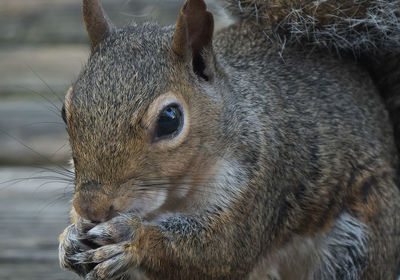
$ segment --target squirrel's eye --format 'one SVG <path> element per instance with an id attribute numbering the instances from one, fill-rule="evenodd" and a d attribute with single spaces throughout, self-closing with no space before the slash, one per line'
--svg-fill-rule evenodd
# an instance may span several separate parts
<path id="1" fill-rule="evenodd" d="M 182 112 L 180 106 L 175 104 L 171 104 L 164 108 L 159 116 L 156 131 L 156 137 L 158 138 L 162 138 L 166 137 L 173 136 L 181 129 L 183 122 Z"/>

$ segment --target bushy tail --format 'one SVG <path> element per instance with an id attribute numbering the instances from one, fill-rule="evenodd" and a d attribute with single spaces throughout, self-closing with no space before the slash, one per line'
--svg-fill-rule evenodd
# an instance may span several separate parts
<path id="1" fill-rule="evenodd" d="M 274 37 L 284 46 L 296 44 L 309 47 L 320 48 L 339 54 L 350 53 L 363 64 L 369 71 L 384 99 L 395 127 L 395 134 L 397 146 L 400 152 L 400 0 L 220 0 L 234 15 L 258 25 L 262 25 L 268 36 Z"/>
<path id="2" fill-rule="evenodd" d="M 266 27 L 265 29 L 289 43 L 308 43 L 329 48 L 336 51 L 350 50 L 358 54 L 366 51 L 373 52 L 381 49 L 400 52 L 400 0 L 280 0 L 221 0 L 234 15 L 251 20 Z"/>

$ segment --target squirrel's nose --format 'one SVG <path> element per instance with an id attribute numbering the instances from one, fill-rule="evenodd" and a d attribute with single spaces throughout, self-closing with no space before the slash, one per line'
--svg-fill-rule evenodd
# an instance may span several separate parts
<path id="1" fill-rule="evenodd" d="M 76 192 L 73 202 L 73 205 L 77 214 L 84 218 L 94 222 L 103 222 L 108 220 L 117 215 L 117 213 L 113 206 L 113 198 L 101 191 L 101 189 L 95 189 L 90 186 L 82 186 L 79 191 Z"/>

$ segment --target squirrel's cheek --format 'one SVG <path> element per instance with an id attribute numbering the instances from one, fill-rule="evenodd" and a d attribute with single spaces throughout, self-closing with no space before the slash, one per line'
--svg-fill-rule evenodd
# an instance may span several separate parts
<path id="1" fill-rule="evenodd" d="M 114 206 L 116 210 L 117 208 L 119 213 L 125 213 L 132 212 L 142 218 L 150 213 L 158 211 L 166 203 L 168 196 L 168 192 L 167 188 L 160 189 L 158 188 L 149 188 L 148 190 L 144 190 L 138 191 L 133 190 L 131 193 L 126 196 L 123 196 L 114 200 Z"/>

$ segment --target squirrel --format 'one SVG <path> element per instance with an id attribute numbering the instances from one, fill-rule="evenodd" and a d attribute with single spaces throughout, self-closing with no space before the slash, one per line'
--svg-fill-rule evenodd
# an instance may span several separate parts
<path id="1" fill-rule="evenodd" d="M 132 24 L 119 29 L 112 25 L 98 0 L 83 0 L 83 15 L 91 43 L 92 52 L 88 62 L 66 96 L 62 114 L 68 131 L 75 171 L 75 187 L 71 223 L 60 236 L 59 256 L 61 267 L 74 272 L 88 280 L 95 279 L 396 279 L 400 273 L 400 190 L 398 186 L 398 144 L 395 99 L 399 83 L 399 64 L 393 64 L 393 72 L 384 71 L 383 56 L 392 63 L 398 60 L 400 28 L 380 30 L 381 20 L 374 27 L 368 19 L 376 19 L 372 11 L 392 13 L 392 20 L 399 17 L 399 1 L 319 1 L 223 0 L 240 20 L 215 33 L 213 16 L 203 0 L 187 0 L 182 7 L 175 26 L 161 27 L 152 23 L 141 25 Z"/>

